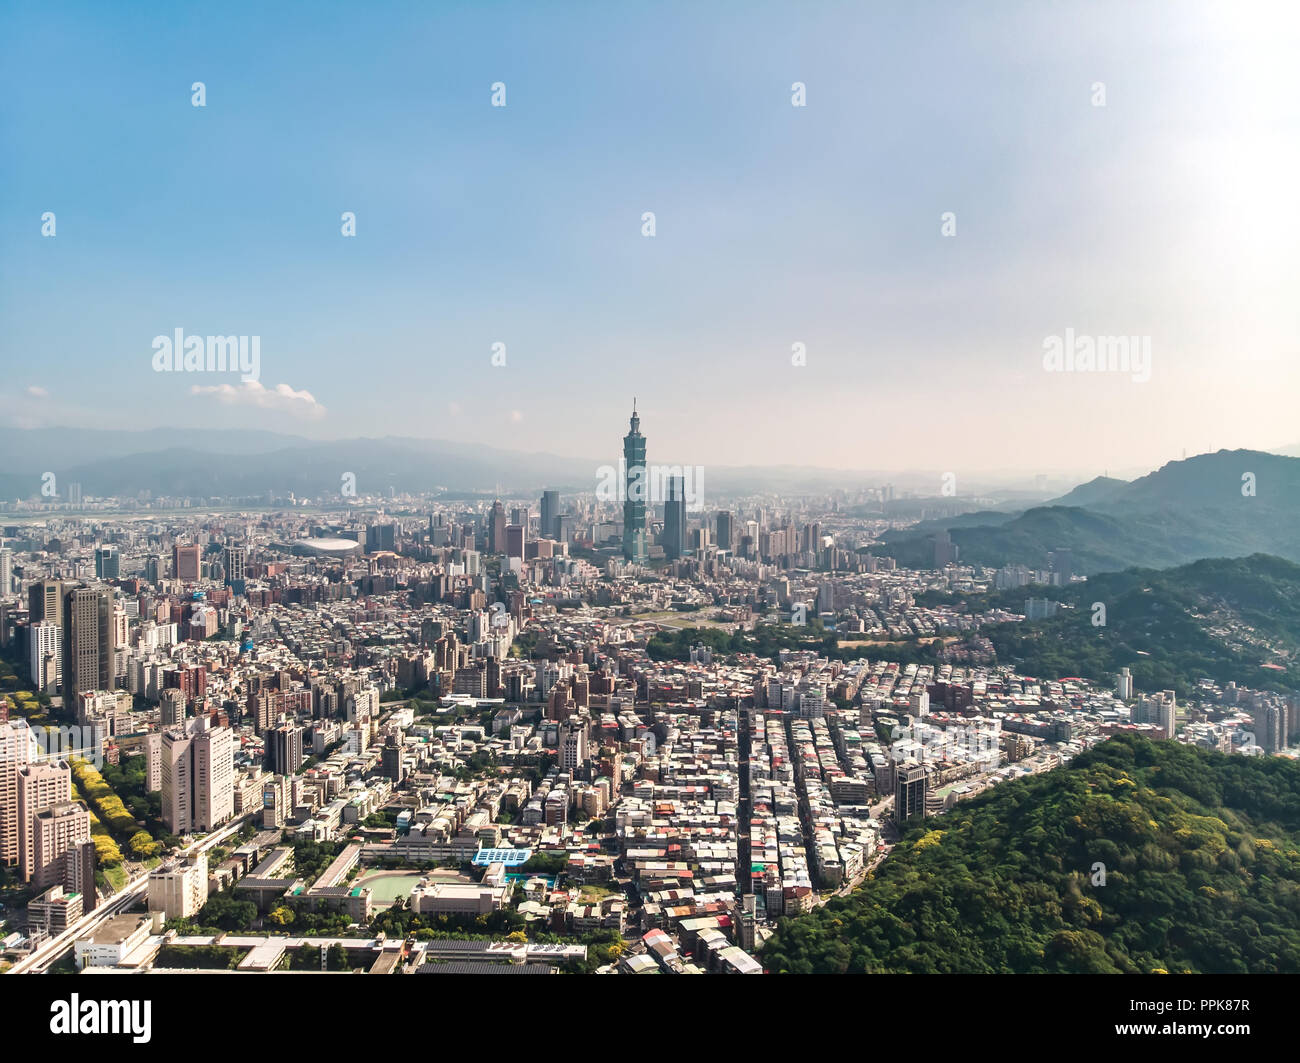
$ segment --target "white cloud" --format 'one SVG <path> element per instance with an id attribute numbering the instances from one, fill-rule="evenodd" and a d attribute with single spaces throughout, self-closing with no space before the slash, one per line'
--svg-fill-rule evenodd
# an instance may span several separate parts
<path id="1" fill-rule="evenodd" d="M 287 412 L 294 416 L 317 420 L 326 414 L 326 408 L 317 401 L 311 393 L 305 390 L 296 390 L 283 382 L 268 390 L 258 381 L 244 381 L 238 386 L 227 384 L 208 386 L 193 385 L 190 390 L 195 395 L 205 394 L 214 395 L 223 405 L 241 405 Z"/>
<path id="2" fill-rule="evenodd" d="M 510 416 L 512 423 L 521 423 L 523 420 L 523 413 L 518 410 L 512 410 Z"/>
<path id="3" fill-rule="evenodd" d="M 37 398 L 48 398 L 50 393 L 46 388 L 35 385 L 31 385 L 26 390 L 28 395 Z"/>

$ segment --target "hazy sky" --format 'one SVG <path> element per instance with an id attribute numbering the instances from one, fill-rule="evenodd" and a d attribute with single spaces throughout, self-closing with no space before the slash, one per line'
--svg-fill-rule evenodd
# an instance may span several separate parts
<path id="1" fill-rule="evenodd" d="M 0 423 L 267 428 L 313 436 L 420 435 L 580 456 L 610 453 L 637 395 L 651 454 L 703 463 L 1101 471 L 1147 466 L 1211 447 L 1277 447 L 1300 439 L 1300 4 L 1223 3 L 733 4 L 0 4 Z M 261 382 L 152 370 L 153 337 L 174 332 L 261 336 Z M 1151 374 L 1045 372 L 1044 341 L 1070 329 L 1078 336 L 1149 336 Z M 341 235 L 342 212 L 356 212 L 356 237 Z M 806 83 L 806 107 L 791 106 L 793 82 Z M 205 83 L 206 107 L 191 106 L 193 82 Z M 506 107 L 492 107 L 493 83 L 506 84 Z M 944 212 L 956 213 L 956 236 L 941 235 Z M 56 236 L 41 235 L 44 212 L 55 212 Z M 656 235 L 642 236 L 643 212 L 655 212 Z M 806 365 L 791 365 L 793 343 L 806 344 Z M 506 366 L 491 365 L 495 342 L 506 343 Z"/>

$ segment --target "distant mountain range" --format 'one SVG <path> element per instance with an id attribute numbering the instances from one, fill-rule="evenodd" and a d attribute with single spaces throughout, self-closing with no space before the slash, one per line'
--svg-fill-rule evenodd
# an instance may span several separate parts
<path id="1" fill-rule="evenodd" d="M 298 498 L 337 499 L 344 472 L 354 473 L 358 495 L 382 495 L 390 487 L 399 493 L 426 493 L 442 487 L 449 491 L 532 495 L 545 487 L 576 492 L 594 490 L 600 466 L 617 462 L 621 453 L 621 424 L 605 455 L 585 460 L 537 451 L 522 452 L 453 441 L 394 437 L 323 441 L 265 431 L 156 428 L 137 431 L 66 428 L 24 429 L 0 428 L 0 499 L 38 498 L 43 472 L 54 472 L 63 498 L 67 482 L 81 483 L 83 495 L 133 497 L 141 494 L 197 497 L 256 497 L 293 492 Z M 707 464 L 702 482 L 706 499 L 715 494 L 777 493 L 792 496 L 893 483 L 900 491 L 929 492 L 940 482 L 939 472 L 878 469 L 847 470 L 795 465 L 738 467 Z M 1023 490 L 1026 475 L 998 474 L 963 478 L 992 505 L 1011 505 L 1017 510 L 1049 496 L 1046 492 Z M 691 456 L 672 452 L 672 443 L 651 438 L 650 460 L 670 465 L 689 462 Z"/>
<path id="2" fill-rule="evenodd" d="M 946 529 L 960 549 L 960 561 L 997 566 L 1018 563 L 1044 569 L 1049 551 L 1070 549 L 1074 572 L 1088 574 L 1134 567 L 1163 568 L 1209 557 L 1237 557 L 1264 552 L 1300 562 L 1300 459 L 1257 451 L 1239 450 L 1206 454 L 1167 464 L 1149 475 L 1130 482 L 1101 477 L 1080 486 L 1050 505 L 1032 508 L 1010 519 L 1003 513 L 969 514 L 955 520 L 939 520 L 892 532 L 874 552 L 894 557 L 902 564 L 925 567 L 934 563 L 933 535 Z"/>

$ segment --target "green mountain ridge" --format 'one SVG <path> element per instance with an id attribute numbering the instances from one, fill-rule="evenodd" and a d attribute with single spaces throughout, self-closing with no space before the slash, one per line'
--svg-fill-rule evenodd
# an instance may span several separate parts
<path id="1" fill-rule="evenodd" d="M 911 830 L 863 887 L 806 915 L 784 919 L 760 953 L 765 967 L 774 973 L 1252 973 L 1300 971 L 1300 763 L 1291 760 L 1210 753 L 1174 743 L 1123 735 L 1111 738 L 1051 772 L 1009 781 Z"/>
<path id="2" fill-rule="evenodd" d="M 984 628 L 1001 663 L 1013 664 L 1026 675 L 1053 679 L 1074 675 L 1108 685 L 1121 667 L 1131 668 L 1137 690 L 1173 689 L 1186 698 L 1201 677 L 1263 689 L 1300 690 L 1300 565 L 1265 554 L 1243 558 L 1205 559 L 1167 570 L 1134 569 L 1097 575 L 1067 588 L 1023 588 L 965 600 L 964 607 L 977 612 L 995 606 L 1021 610 L 1029 594 L 1050 596 L 1066 605 L 1051 619 Z M 1094 602 L 1105 606 L 1105 625 L 1094 625 Z"/>
<path id="3" fill-rule="evenodd" d="M 960 561 L 998 567 L 1018 563 L 1045 569 L 1049 551 L 1070 549 L 1074 572 L 1088 575 L 1132 567 L 1169 567 L 1208 557 L 1234 557 L 1263 552 L 1300 562 L 1300 459 L 1245 450 L 1222 451 L 1168 464 L 1153 473 L 1132 482 L 1096 480 L 1076 488 L 1059 501 L 1085 501 L 1087 505 L 1054 505 L 1032 508 L 1011 520 L 982 523 L 939 521 L 888 533 L 872 552 L 890 556 L 908 567 L 929 567 L 933 562 L 932 535 L 945 527 L 960 550 Z"/>

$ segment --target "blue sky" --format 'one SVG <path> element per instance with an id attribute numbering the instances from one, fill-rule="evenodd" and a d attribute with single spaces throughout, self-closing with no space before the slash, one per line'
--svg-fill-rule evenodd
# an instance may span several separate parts
<path id="1" fill-rule="evenodd" d="M 1187 450 L 1300 442 L 1299 210 L 1295 193 L 1300 132 L 1300 16 L 1281 4 L 748 4 L 0 5 L 0 421 L 10 424 L 269 428 L 319 437 L 418 435 L 583 456 L 608 453 L 637 394 L 647 435 L 664 460 L 845 466 L 1110 470 L 1157 465 Z M 151 371 L 152 338 L 179 327 L 188 333 L 260 335 L 263 389 L 192 393 L 228 380 Z M 1152 337 L 1152 379 L 1043 372 L 1043 338 L 1065 332 Z M 342 211 L 357 213 L 357 237 L 340 235 Z M 807 107 L 791 107 L 792 82 L 807 84 Z M 492 83 L 505 82 L 507 107 L 491 107 Z M 56 212 L 57 236 L 41 237 L 43 212 Z M 191 107 L 192 82 L 205 82 L 206 107 Z M 507 344 L 506 367 L 491 366 L 492 343 Z M 656 213 L 656 236 L 641 236 L 642 212 Z M 945 211 L 957 214 L 957 236 L 939 233 Z M 806 344 L 807 366 L 790 365 L 793 343 Z M 1093 106 L 1093 83 L 1105 83 L 1106 106 Z"/>

